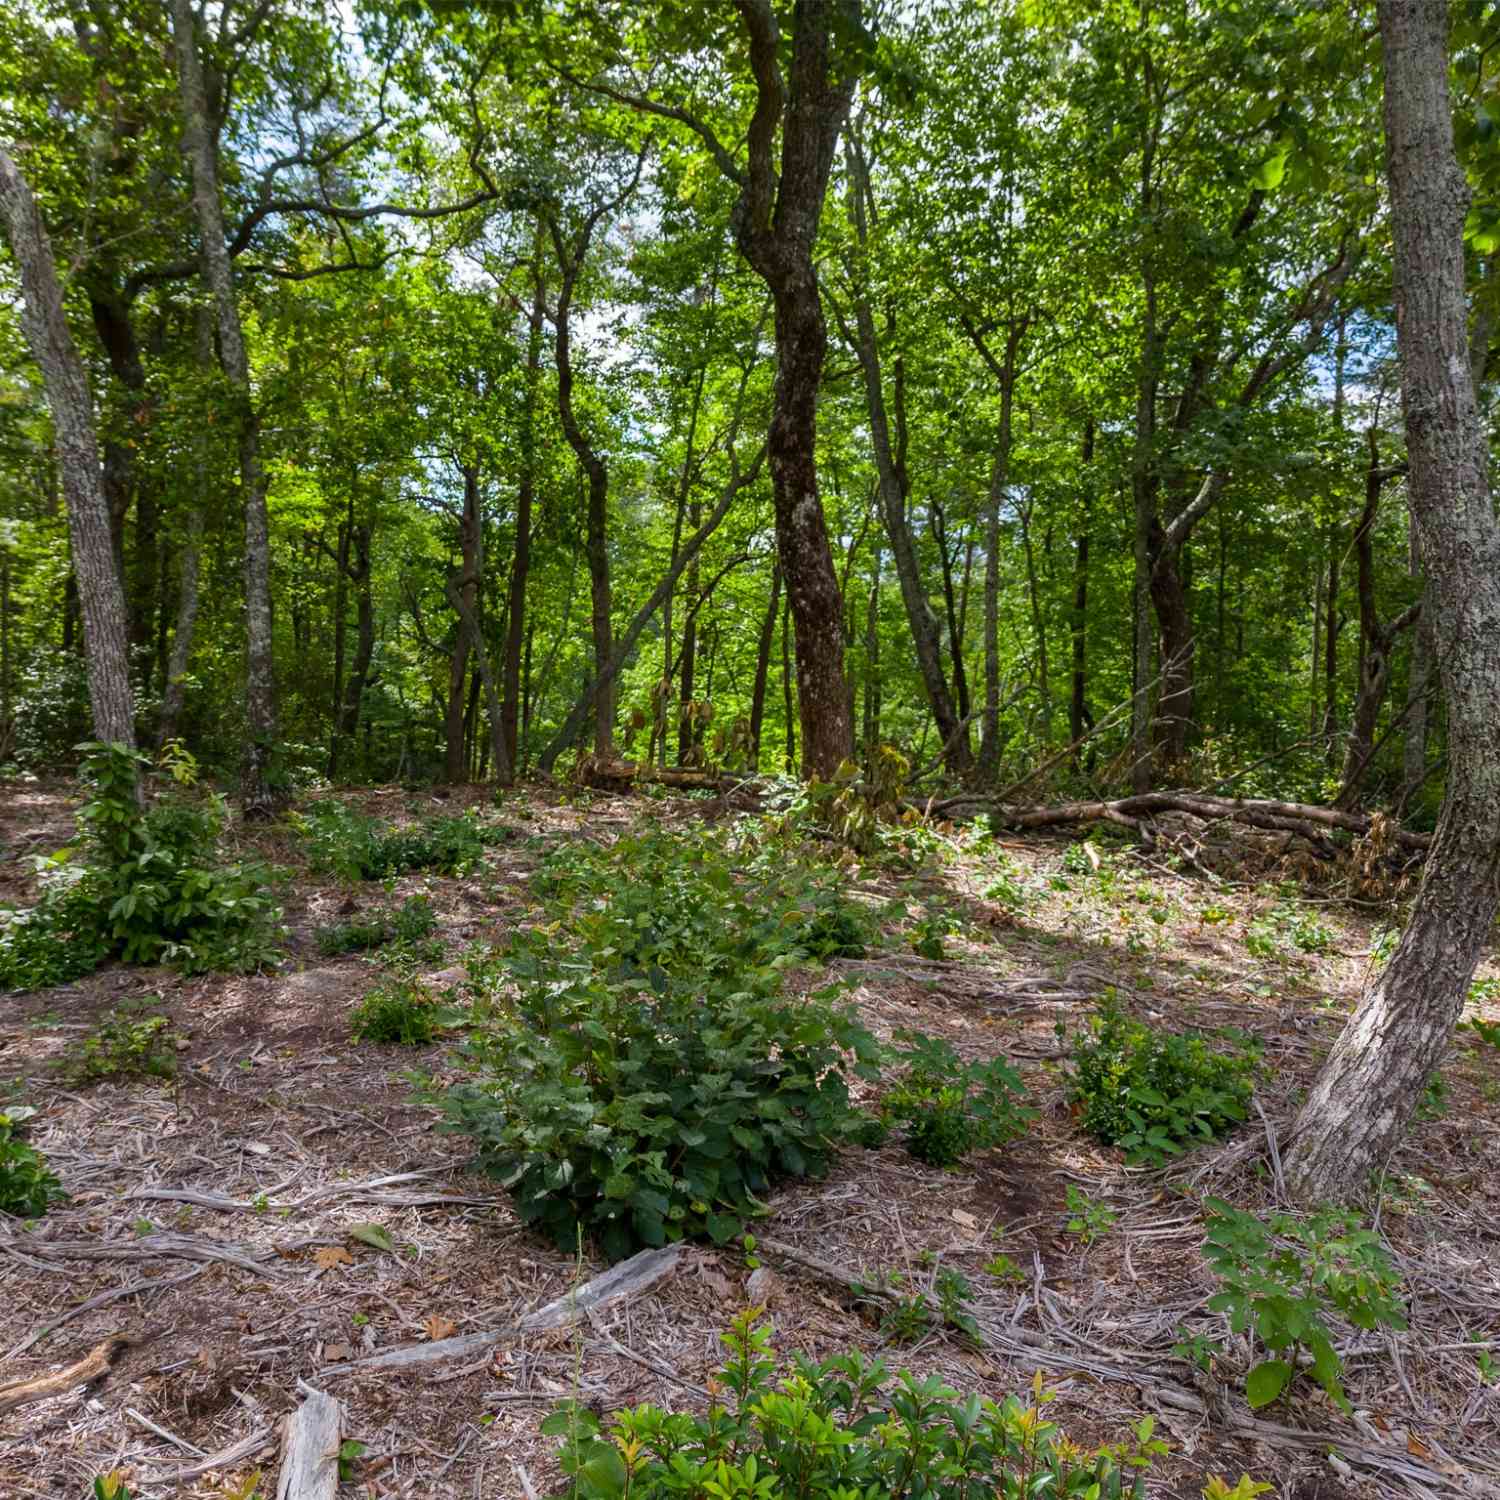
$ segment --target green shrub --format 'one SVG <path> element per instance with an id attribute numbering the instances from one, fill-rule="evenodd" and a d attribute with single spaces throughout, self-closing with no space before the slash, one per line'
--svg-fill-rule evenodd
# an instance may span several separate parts
<path id="1" fill-rule="evenodd" d="M 1188 1148 L 1218 1138 L 1246 1118 L 1259 1053 L 1253 1044 L 1231 1033 L 1225 1040 L 1234 1050 L 1216 1053 L 1203 1035 L 1160 1033 L 1124 1015 L 1111 999 L 1101 1007 L 1088 1032 L 1074 1037 L 1070 1094 L 1082 1128 L 1102 1143 L 1123 1148 L 1130 1162 L 1158 1165 Z"/>
<path id="2" fill-rule="evenodd" d="M 379 880 L 422 869 L 449 876 L 463 873 L 477 865 L 486 847 L 509 837 L 511 831 L 501 825 L 486 823 L 471 813 L 438 816 L 400 829 L 352 810 L 336 800 L 326 798 L 291 820 L 305 838 L 310 868 L 317 873 L 331 873 L 350 880 Z"/>
<path id="3" fill-rule="evenodd" d="M 415 895 L 406 900 L 399 909 L 375 908 L 358 918 L 317 928 L 315 936 L 319 952 L 328 957 L 376 949 L 390 943 L 415 944 L 428 937 L 436 929 L 437 921 L 429 896 Z"/>
<path id="4" fill-rule="evenodd" d="M 57 1177 L 47 1168 L 44 1158 L 21 1137 L 25 1121 L 35 1112 L 29 1109 L 12 1107 L 8 1112 L 0 1112 L 0 1212 L 23 1218 L 38 1218 L 46 1212 L 51 1203 L 66 1197 Z"/>
<path id="5" fill-rule="evenodd" d="M 1001 1145 L 1024 1134 L 1035 1112 L 1020 1104 L 1026 1090 L 1019 1074 L 1002 1059 L 965 1065 L 948 1042 L 918 1032 L 897 1032 L 898 1046 L 891 1059 L 907 1064 L 907 1073 L 883 1100 L 883 1115 L 906 1126 L 905 1145 L 914 1157 L 939 1168 L 954 1165 L 974 1150 Z"/>
<path id="6" fill-rule="evenodd" d="M 1341 1409 L 1350 1410 L 1342 1385 L 1342 1368 L 1326 1319 L 1336 1312 L 1361 1329 L 1407 1327 L 1398 1294 L 1399 1276 L 1378 1235 L 1358 1227 L 1357 1215 L 1332 1208 L 1301 1220 L 1283 1212 L 1263 1221 L 1219 1199 L 1209 1198 L 1205 1256 L 1224 1288 L 1207 1303 L 1212 1310 L 1226 1313 L 1233 1333 L 1253 1331 L 1273 1357 L 1257 1363 L 1248 1373 L 1245 1390 L 1251 1407 L 1267 1406 L 1289 1388 L 1298 1373 L 1298 1354 L 1304 1350 L 1311 1356 L 1311 1374 Z"/>
<path id="7" fill-rule="evenodd" d="M 866 1123 L 848 1099 L 846 1051 L 856 1054 L 858 1072 L 871 1075 L 877 1046 L 829 987 L 795 1000 L 781 996 L 778 967 L 707 980 L 700 986 L 661 975 L 656 984 L 620 977 L 607 954 L 558 954 L 552 933 L 520 941 L 503 965 L 520 991 L 512 1003 L 499 1002 L 463 1049 L 476 1081 L 449 1091 L 445 1101 L 453 1126 L 477 1138 L 482 1163 L 512 1190 L 521 1219 L 549 1234 L 561 1248 L 573 1248 L 581 1231 L 614 1260 L 640 1247 L 704 1233 L 720 1244 L 734 1237 L 760 1208 L 760 1197 L 777 1177 L 822 1175 L 839 1145 L 855 1138 Z"/>
<path id="8" fill-rule="evenodd" d="M 167 962 L 189 974 L 218 970 L 252 971 L 273 959 L 279 911 L 264 893 L 267 876 L 262 865 L 217 863 L 216 846 L 228 814 L 221 796 L 194 802 L 182 791 L 144 811 L 135 800 L 136 778 L 151 762 L 121 745 L 88 744 L 84 772 L 92 793 L 78 814 L 82 859 L 74 864 L 66 853 L 51 860 L 40 902 L 28 913 L 11 915 L 0 935 L 0 987 L 27 988 L 79 978 L 112 954 L 133 963 Z"/>
<path id="9" fill-rule="evenodd" d="M 353 1037 L 356 1041 L 419 1046 L 432 1042 L 441 1030 L 442 1021 L 436 1001 L 430 991 L 418 981 L 409 979 L 387 981 L 368 993 L 354 1013 Z"/>
<path id="10" fill-rule="evenodd" d="M 176 1075 L 178 1035 L 168 1017 L 153 1008 L 160 1001 L 158 996 L 145 996 L 110 1011 L 94 1030 L 68 1048 L 57 1068 L 66 1080 L 79 1084 L 110 1078 L 141 1076 L 169 1079 Z"/>
<path id="11" fill-rule="evenodd" d="M 27 991 L 65 984 L 93 972 L 109 955 L 109 946 L 99 929 L 96 908 L 87 891 L 76 890 L 71 883 L 50 886 L 37 906 L 26 912 L 0 908 L 0 991 Z"/>
<path id="12" fill-rule="evenodd" d="M 1333 951 L 1334 935 L 1330 929 L 1292 905 L 1280 904 L 1251 922 L 1246 935 L 1246 949 L 1255 956 L 1270 958 L 1295 952 L 1313 955 L 1324 955 Z"/>
<path id="13" fill-rule="evenodd" d="M 1029 1500 L 1035 1496 L 1112 1500 L 1144 1494 L 1144 1473 L 1166 1449 L 1145 1417 L 1122 1444 L 1085 1453 L 1042 1415 L 1053 1396 L 1036 1377 L 1030 1399 L 965 1397 L 938 1378 L 897 1373 L 855 1351 L 815 1364 L 800 1356 L 779 1377 L 770 1346 L 770 1329 L 752 1308 L 736 1316 L 723 1338 L 729 1354 L 719 1378 L 730 1404 L 714 1400 L 706 1413 L 670 1412 L 648 1405 L 619 1413 L 607 1438 L 596 1414 L 579 1402 L 567 1402 L 542 1423 L 542 1432 L 560 1439 L 567 1500 L 686 1500 L 769 1500 L 798 1496 L 828 1500 L 958 1500 Z"/>

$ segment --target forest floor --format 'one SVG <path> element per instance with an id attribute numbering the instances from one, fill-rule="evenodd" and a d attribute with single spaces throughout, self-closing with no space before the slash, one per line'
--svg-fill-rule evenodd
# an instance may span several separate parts
<path id="1" fill-rule="evenodd" d="M 826 1179 L 781 1188 L 759 1233 L 870 1282 L 891 1271 L 919 1290 L 947 1267 L 969 1279 L 982 1347 L 942 1330 L 896 1347 L 849 1291 L 798 1262 L 767 1256 L 776 1349 L 825 1356 L 854 1346 L 991 1397 L 1028 1389 L 1036 1370 L 1059 1394 L 1049 1413 L 1081 1444 L 1117 1441 L 1148 1413 L 1172 1451 L 1153 1471 L 1150 1494 L 1197 1497 L 1205 1475 L 1249 1473 L 1285 1497 L 1500 1495 L 1500 1320 L 1500 1055 L 1467 1032 L 1442 1069 L 1444 1086 L 1386 1173 L 1378 1224 L 1402 1270 L 1411 1330 L 1341 1333 L 1351 1417 L 1311 1386 L 1255 1419 L 1241 1389 L 1249 1349 L 1231 1338 L 1214 1377 L 1171 1353 L 1182 1328 L 1215 1331 L 1199 1208 L 1182 1184 L 1261 1211 L 1277 1198 L 1273 1143 L 1372 973 L 1397 910 L 1301 882 L 1281 836 L 1237 835 L 1212 883 L 1095 838 L 1081 857 L 1070 838 L 1002 838 L 980 852 L 956 840 L 923 869 L 853 876 L 861 894 L 946 915 L 945 958 L 919 958 L 895 931 L 865 959 L 831 962 L 874 1032 L 913 1027 L 947 1039 L 965 1058 L 1012 1058 L 1040 1113 L 1026 1139 L 945 1171 L 922 1165 L 896 1144 L 847 1151 Z M 469 1142 L 445 1132 L 404 1076 L 412 1067 L 444 1074 L 446 1050 L 354 1043 L 349 1016 L 376 976 L 369 957 L 320 958 L 311 933 L 372 890 L 299 874 L 296 837 L 276 828 L 238 835 L 273 863 L 288 867 L 286 962 L 266 975 L 197 977 L 117 965 L 55 990 L 7 997 L 0 1012 L 0 1081 L 22 1080 L 34 1141 L 70 1195 L 33 1227 L 0 1217 L 0 1385 L 58 1370 L 117 1334 L 131 1340 L 103 1380 L 0 1415 L 0 1496 L 84 1497 L 95 1474 L 123 1471 L 137 1497 L 246 1495 L 253 1470 L 273 1494 L 282 1418 L 300 1403 L 299 1380 L 344 1402 L 350 1497 L 506 1497 L 545 1493 L 556 1485 L 555 1441 L 538 1435 L 540 1419 L 570 1393 L 606 1412 L 643 1403 L 701 1405 L 720 1358 L 719 1331 L 748 1297 L 742 1252 L 691 1247 L 666 1280 L 568 1330 L 482 1339 L 465 1357 L 385 1370 L 359 1361 L 425 1342 L 501 1329 L 595 1273 L 520 1227 L 499 1185 L 469 1169 Z M 1133 1169 L 1080 1134 L 1068 1112 L 1057 1023 L 1080 1026 L 1109 988 L 1133 1014 L 1171 1029 L 1241 1027 L 1261 1040 L 1267 1065 L 1248 1127 L 1162 1172 Z M 498 941 L 535 915 L 527 880 L 550 844 L 699 816 L 704 804 L 531 789 L 506 796 L 501 816 L 525 835 L 487 850 L 483 867 L 465 878 L 402 877 L 393 895 L 428 890 L 439 913 L 446 983 L 469 943 Z M 53 1067 L 121 1003 L 146 996 L 180 1032 L 177 1076 L 63 1085 Z M 0 787 L 0 901 L 24 899 L 29 860 L 70 836 L 76 786 L 29 782 Z M 462 805 L 395 789 L 340 794 L 359 809 L 400 820 Z M 1093 1204 L 1096 1234 L 1069 1232 L 1068 1186 Z M 1500 1019 L 1500 983 L 1488 984 L 1481 1014 Z M 1005 905 L 991 899 L 999 859 L 1005 871 Z"/>

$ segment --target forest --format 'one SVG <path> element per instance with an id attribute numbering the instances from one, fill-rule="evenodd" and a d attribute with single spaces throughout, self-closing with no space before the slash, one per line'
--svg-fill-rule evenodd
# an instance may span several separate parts
<path id="1" fill-rule="evenodd" d="M 1500 3 L 1469 0 L 14 0 L 0 20 L 0 1495 L 50 1497 L 970 1500 L 974 1495 L 1314 1500 L 1500 1494 L 1500 523 L 1493 480 L 1500 359 Z"/>

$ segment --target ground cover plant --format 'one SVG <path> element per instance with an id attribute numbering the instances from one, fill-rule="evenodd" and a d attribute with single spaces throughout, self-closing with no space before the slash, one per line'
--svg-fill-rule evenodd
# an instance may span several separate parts
<path id="1" fill-rule="evenodd" d="M 475 813 L 441 815 L 398 826 L 358 813 L 333 797 L 317 801 L 291 818 L 294 826 L 302 836 L 311 868 L 353 880 L 374 881 L 421 870 L 453 876 L 477 865 L 485 849 L 512 836 L 509 827 L 483 819 Z"/>
<path id="2" fill-rule="evenodd" d="M 1082 1127 L 1101 1142 L 1122 1148 L 1130 1161 L 1159 1165 L 1191 1148 L 1215 1140 L 1246 1119 L 1257 1066 L 1257 1050 L 1242 1037 L 1218 1038 L 1214 1044 L 1204 1035 L 1158 1031 L 1130 1018 L 1111 1000 L 1102 1005 L 1087 1029 L 1072 1038 L 1070 1095 Z M 1059 1022 L 1059 1037 L 1067 1032 Z"/>
<path id="3" fill-rule="evenodd" d="M 214 792 L 196 796 L 182 788 L 143 808 L 137 798 L 137 782 L 150 760 L 118 744 L 84 745 L 88 796 L 77 813 L 78 839 L 46 862 L 40 901 L 26 913 L 10 913 L 0 933 L 0 988 L 22 989 L 74 979 L 113 955 L 129 963 L 166 962 L 187 973 L 254 970 L 273 960 L 280 910 L 267 892 L 268 870 L 256 861 L 223 862 L 217 850 L 228 816 L 226 800 Z M 178 782 L 193 779 L 177 758 Z"/>

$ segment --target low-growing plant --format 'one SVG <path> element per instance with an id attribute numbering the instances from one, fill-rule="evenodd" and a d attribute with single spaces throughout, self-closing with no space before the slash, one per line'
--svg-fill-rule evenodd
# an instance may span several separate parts
<path id="1" fill-rule="evenodd" d="M 310 867 L 315 873 L 331 873 L 350 880 L 379 880 L 422 869 L 445 875 L 461 874 L 476 866 L 486 848 L 511 836 L 511 830 L 503 825 L 487 822 L 472 813 L 442 815 L 399 828 L 350 809 L 335 798 L 317 802 L 291 820 L 304 839 Z"/>
<path id="2" fill-rule="evenodd" d="M 1252 1408 L 1264 1407 L 1287 1391 L 1298 1373 L 1301 1353 L 1309 1354 L 1311 1376 L 1344 1412 L 1350 1409 L 1342 1384 L 1343 1365 L 1334 1347 L 1328 1319 L 1336 1313 L 1361 1329 L 1407 1327 L 1399 1295 L 1399 1276 L 1381 1240 L 1348 1211 L 1329 1208 L 1304 1219 L 1280 1212 L 1263 1221 L 1218 1198 L 1204 1199 L 1209 1212 L 1204 1255 L 1223 1288 L 1207 1305 L 1226 1314 L 1233 1333 L 1252 1331 L 1272 1357 L 1257 1362 L 1246 1375 L 1246 1395 Z"/>
<path id="3" fill-rule="evenodd" d="M 393 943 L 415 944 L 428 937 L 436 929 L 437 921 L 429 896 L 413 895 L 396 910 L 378 907 L 347 921 L 327 925 L 316 930 L 315 937 L 320 952 L 326 956 L 337 956 L 351 952 L 368 951 Z"/>
<path id="4" fill-rule="evenodd" d="M 58 1179 L 49 1169 L 43 1156 L 23 1138 L 26 1123 L 36 1111 L 28 1107 L 14 1106 L 0 1112 L 0 1213 L 26 1218 L 37 1218 L 43 1215 L 52 1203 L 66 1197 Z"/>
<path id="5" fill-rule="evenodd" d="M 1065 1207 L 1068 1217 L 1065 1225 L 1067 1232 L 1076 1236 L 1087 1246 L 1108 1234 L 1116 1222 L 1119 1215 L 1105 1204 L 1090 1197 L 1071 1182 L 1065 1189 Z"/>
<path id="6" fill-rule="evenodd" d="M 78 815 L 79 841 L 45 862 L 42 898 L 30 912 L 11 915 L 0 937 L 0 983 L 9 989 L 59 983 L 82 975 L 113 954 L 131 963 L 167 962 L 189 974 L 225 969 L 249 973 L 274 959 L 279 911 L 265 892 L 267 873 L 258 863 L 220 863 L 216 849 L 227 820 L 227 806 L 218 794 L 196 798 L 181 789 L 146 809 L 137 801 L 137 784 L 150 760 L 120 744 L 86 744 L 83 774 L 91 793 Z M 172 762 L 174 780 L 182 783 L 184 772 L 180 758 Z"/>
<path id="7" fill-rule="evenodd" d="M 822 1176 L 839 1145 L 856 1139 L 869 1122 L 849 1100 L 848 1074 L 874 1077 L 879 1047 L 841 1000 L 841 986 L 825 986 L 794 1000 L 781 994 L 782 957 L 759 969 L 709 973 L 698 982 L 659 970 L 651 980 L 621 975 L 614 952 L 587 948 L 560 953 L 556 934 L 538 931 L 519 938 L 504 963 L 517 995 L 497 1000 L 462 1050 L 476 1078 L 443 1096 L 453 1126 L 478 1140 L 482 1164 L 512 1190 L 520 1217 L 571 1250 L 582 1233 L 613 1260 L 644 1246 L 702 1234 L 724 1244 L 762 1209 L 761 1196 L 778 1177 Z"/>
<path id="8" fill-rule="evenodd" d="M 938 1167 L 954 1166 L 972 1151 L 1001 1145 L 1024 1134 L 1036 1112 L 1024 1106 L 1025 1087 L 1018 1072 L 1002 1059 L 965 1064 L 947 1041 L 911 1031 L 900 1031 L 889 1060 L 905 1064 L 907 1072 L 885 1098 L 881 1110 L 886 1119 L 905 1125 L 905 1146 L 917 1159 Z"/>
<path id="9" fill-rule="evenodd" d="M 801 1356 L 779 1373 L 760 1308 L 735 1317 L 723 1338 L 729 1355 L 715 1388 L 728 1392 L 728 1404 L 715 1400 L 706 1413 L 672 1412 L 648 1405 L 619 1413 L 607 1435 L 599 1416 L 579 1401 L 566 1402 L 542 1423 L 542 1432 L 559 1439 L 567 1500 L 771 1500 L 795 1496 L 850 1500 L 970 1500 L 974 1497 L 1115 1500 L 1143 1495 L 1145 1473 L 1166 1449 L 1145 1417 L 1121 1444 L 1085 1452 L 1043 1416 L 1053 1396 L 1037 1374 L 1028 1399 L 965 1397 L 937 1377 L 897 1373 L 855 1350 L 816 1364 Z"/>
<path id="10" fill-rule="evenodd" d="M 1251 921 L 1246 936 L 1246 949 L 1257 957 L 1275 958 L 1294 951 L 1311 955 L 1323 955 L 1332 951 L 1335 937 L 1330 929 L 1293 905 L 1283 903 Z"/>
<path id="11" fill-rule="evenodd" d="M 442 1019 L 436 998 L 426 986 L 416 979 L 390 979 L 377 986 L 366 995 L 353 1014 L 353 1038 L 357 1041 L 418 1046 L 430 1044 L 442 1030 Z"/>
<path id="12" fill-rule="evenodd" d="M 1126 1016 L 1110 996 L 1085 1032 L 1073 1038 L 1070 1098 L 1081 1127 L 1100 1142 L 1121 1147 L 1131 1162 L 1157 1165 L 1191 1147 L 1218 1138 L 1246 1118 L 1259 1056 L 1258 1049 L 1243 1037 L 1229 1032 L 1219 1040 L 1230 1050 L 1215 1052 L 1204 1035 L 1161 1033 Z M 1058 1036 L 1066 1037 L 1066 1029 L 1059 1023 Z"/>
<path id="13" fill-rule="evenodd" d="M 134 1077 L 174 1078 L 177 1070 L 177 1046 L 180 1036 L 167 1016 L 159 1011 L 160 996 L 146 995 L 121 1004 L 106 1014 L 96 1027 L 67 1049 L 57 1065 L 60 1076 L 73 1084 Z"/>

